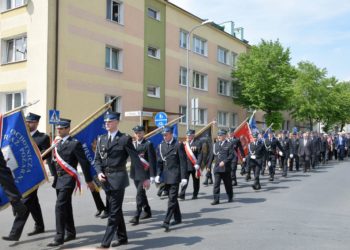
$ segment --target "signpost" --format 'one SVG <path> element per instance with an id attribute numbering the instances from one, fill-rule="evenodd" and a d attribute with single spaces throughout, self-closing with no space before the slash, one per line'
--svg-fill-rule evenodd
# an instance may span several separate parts
<path id="1" fill-rule="evenodd" d="M 158 112 L 155 116 L 155 123 L 157 127 L 161 127 L 165 126 L 168 122 L 167 114 L 164 112 Z"/>
<path id="2" fill-rule="evenodd" d="M 52 128 L 52 141 L 55 137 L 55 125 L 59 120 L 60 115 L 60 111 L 58 110 L 49 110 L 49 124 L 51 124 Z"/>
<path id="3" fill-rule="evenodd" d="M 140 117 L 139 125 L 142 125 L 142 117 L 153 117 L 153 113 L 152 112 L 142 111 L 128 111 L 126 112 L 125 113 L 125 117 Z"/>

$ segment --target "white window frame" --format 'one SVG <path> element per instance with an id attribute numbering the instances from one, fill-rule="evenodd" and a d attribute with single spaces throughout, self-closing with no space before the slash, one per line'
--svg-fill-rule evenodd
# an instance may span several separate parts
<path id="1" fill-rule="evenodd" d="M 123 52 L 121 49 L 107 45 L 105 48 L 105 68 L 109 70 L 115 71 L 122 72 L 123 66 L 122 67 L 123 57 Z M 117 68 L 114 68 L 113 65 L 113 52 L 117 53 Z M 108 61 L 107 62 L 107 57 L 110 60 Z M 107 52 L 108 50 L 109 52 L 109 53 Z"/>
<path id="2" fill-rule="evenodd" d="M 218 127 L 229 127 L 229 112 L 222 111 L 218 111 L 217 116 L 217 121 Z"/>
<path id="3" fill-rule="evenodd" d="M 184 124 L 186 124 L 187 106 L 183 105 L 180 105 L 179 108 L 179 113 L 183 115 L 185 115 L 180 119 L 179 123 Z"/>
<path id="4" fill-rule="evenodd" d="M 235 83 L 231 83 L 231 95 L 233 98 L 237 98 L 238 96 L 237 97 L 237 92 L 238 90 L 236 85 L 233 84 Z"/>
<path id="5" fill-rule="evenodd" d="M 229 50 L 226 49 L 222 47 L 218 46 L 217 51 L 217 58 L 218 62 L 222 63 L 223 64 L 229 65 L 230 64 L 229 57 Z"/>
<path id="6" fill-rule="evenodd" d="M 189 33 L 188 31 L 181 29 L 180 28 L 179 40 L 179 44 L 180 48 L 182 48 L 187 49 L 188 47 L 187 41 Z"/>
<path id="7" fill-rule="evenodd" d="M 152 58 L 159 59 L 160 59 L 160 49 L 153 46 L 148 46 L 147 51 L 147 55 Z M 150 53 L 150 51 L 154 52 L 155 53 Z"/>
<path id="8" fill-rule="evenodd" d="M 192 87 L 195 89 L 206 91 L 208 91 L 208 78 L 207 74 L 202 73 L 197 71 L 193 71 L 192 78 Z M 197 79 L 199 80 L 197 83 Z"/>
<path id="9" fill-rule="evenodd" d="M 105 93 L 104 100 L 105 98 L 105 103 L 107 103 L 113 99 L 116 98 L 111 104 L 111 107 L 112 111 L 121 113 L 122 115 L 122 98 L 121 96 L 117 96 L 106 94 Z M 121 117 L 120 118 L 121 120 Z"/>
<path id="10" fill-rule="evenodd" d="M 179 83 L 181 86 L 185 86 L 186 88 L 187 84 L 187 68 L 185 67 L 180 67 L 179 76 Z"/>
<path id="11" fill-rule="evenodd" d="M 227 80 L 219 78 L 218 79 L 217 88 L 217 92 L 219 95 L 226 96 L 231 96 L 231 82 Z M 222 92 L 222 89 L 224 89 L 224 92 Z"/>
<path id="12" fill-rule="evenodd" d="M 107 0 L 107 9 L 106 11 L 107 15 L 106 16 L 107 20 L 120 24 L 124 24 L 124 4 L 122 0 Z M 113 17 L 113 4 L 117 4 L 118 6 L 119 13 L 118 13 L 116 18 Z"/>
<path id="13" fill-rule="evenodd" d="M 197 117 L 196 125 L 206 125 L 208 120 L 208 110 L 204 108 L 198 108 L 196 114 L 197 112 L 196 119 Z"/>
<path id="14" fill-rule="evenodd" d="M 0 11 L 3 12 L 11 10 L 22 7 L 28 4 L 28 0 L 0 0 L 0 5 L 1 7 Z"/>
<path id="15" fill-rule="evenodd" d="M 2 60 L 2 64 L 6 64 L 25 61 L 27 60 L 27 37 L 26 35 L 22 35 L 20 36 L 3 39 L 1 42 Z M 16 42 L 21 42 L 21 46 L 20 49 Z M 11 45 L 11 50 L 10 48 Z"/>
<path id="16" fill-rule="evenodd" d="M 231 52 L 231 66 L 234 68 L 236 68 L 236 65 L 238 54 L 234 52 Z"/>
<path id="17" fill-rule="evenodd" d="M 204 39 L 198 36 L 194 35 L 193 38 L 193 46 L 192 48 L 193 52 L 201 55 L 206 56 L 208 55 L 208 49 L 207 40 Z"/>
<path id="18" fill-rule="evenodd" d="M 4 93 L 5 111 L 6 112 L 18 107 L 23 106 L 25 103 L 25 92 L 14 92 L 10 93 Z M 17 105 L 15 105 L 16 97 L 16 95 L 19 95 L 20 99 L 20 103 Z M 7 99 L 10 95 L 11 97 L 11 103 L 9 108 L 8 104 Z"/>
<path id="19" fill-rule="evenodd" d="M 147 96 L 149 97 L 156 98 L 160 98 L 160 87 L 158 86 L 152 85 L 148 85 L 147 88 Z M 154 94 L 153 94 L 149 92 L 151 90 L 149 89 L 154 89 Z"/>
<path id="20" fill-rule="evenodd" d="M 147 16 L 155 20 L 159 21 L 161 20 L 161 16 L 160 11 L 155 9 L 156 8 L 150 7 L 148 7 L 147 10 Z M 150 15 L 150 13 L 155 14 L 154 16 L 152 15 Z"/>

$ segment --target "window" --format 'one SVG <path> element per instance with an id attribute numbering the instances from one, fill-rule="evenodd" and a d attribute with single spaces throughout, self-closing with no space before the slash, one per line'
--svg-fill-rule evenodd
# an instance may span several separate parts
<path id="1" fill-rule="evenodd" d="M 2 59 L 2 63 L 9 63 L 14 62 L 23 61 L 27 59 L 27 38 L 28 37 L 25 36 L 17 38 L 2 41 L 2 52 L 3 50 Z"/>
<path id="2" fill-rule="evenodd" d="M 228 55 L 229 54 L 227 49 L 221 48 L 223 47 L 218 47 L 217 52 L 217 58 L 218 62 L 225 64 L 229 64 Z"/>
<path id="3" fill-rule="evenodd" d="M 231 120 L 232 127 L 236 127 L 238 124 L 238 117 L 237 113 L 232 113 L 232 122 Z"/>
<path id="4" fill-rule="evenodd" d="M 205 109 L 199 108 L 197 111 L 197 119 L 196 124 L 199 125 L 206 125 L 207 123 L 207 109 Z"/>
<path id="5" fill-rule="evenodd" d="M 183 67 L 180 67 L 179 82 L 179 84 L 183 86 L 187 86 L 187 68 Z"/>
<path id="6" fill-rule="evenodd" d="M 159 21 L 160 21 L 160 12 L 153 9 L 149 7 L 147 11 L 148 16 Z"/>
<path id="7" fill-rule="evenodd" d="M 1 0 L 1 11 L 4 11 L 20 7 L 27 4 L 27 0 Z"/>
<path id="8" fill-rule="evenodd" d="M 202 55 L 207 56 L 207 41 L 203 39 L 196 36 L 194 36 L 193 41 L 193 48 L 194 52 Z"/>
<path id="9" fill-rule="evenodd" d="M 230 96 L 231 94 L 231 85 L 229 81 L 221 79 L 218 79 L 218 81 L 217 90 L 219 95 Z"/>
<path id="10" fill-rule="evenodd" d="M 107 0 L 107 19 L 118 23 L 121 24 L 123 24 L 123 18 L 124 6 L 122 1 L 118 0 Z"/>
<path id="11" fill-rule="evenodd" d="M 151 85 L 147 87 L 147 96 L 152 97 L 160 98 L 160 87 L 156 86 L 151 86 Z"/>
<path id="12" fill-rule="evenodd" d="M 119 96 L 105 95 L 105 103 L 106 103 L 112 100 L 113 99 L 114 99 L 112 103 L 111 102 L 111 107 L 112 111 L 116 112 L 120 112 L 121 114 L 121 97 Z"/>
<path id="13" fill-rule="evenodd" d="M 24 93 L 20 92 L 16 93 L 10 93 L 6 94 L 6 98 L 5 96 L 6 102 L 6 111 L 9 111 L 13 109 L 21 106 L 24 105 Z"/>
<path id="14" fill-rule="evenodd" d="M 155 48 L 150 46 L 148 46 L 148 56 L 152 57 L 153 58 L 160 59 L 160 49 Z"/>
<path id="15" fill-rule="evenodd" d="M 231 91 L 232 89 L 231 93 L 232 97 L 237 98 L 238 96 L 239 90 L 239 86 L 236 84 L 232 83 L 231 86 Z"/>
<path id="16" fill-rule="evenodd" d="M 106 47 L 106 55 L 105 66 L 107 69 L 114 70 L 122 71 L 122 51 L 119 49 L 110 47 Z"/>
<path id="17" fill-rule="evenodd" d="M 237 53 L 233 52 L 231 52 L 231 63 L 232 67 L 236 68 L 234 67 L 236 67 Z"/>
<path id="18" fill-rule="evenodd" d="M 181 29 L 180 32 L 180 47 L 183 48 L 187 49 L 187 40 L 188 32 L 184 30 Z"/>
<path id="19" fill-rule="evenodd" d="M 183 117 L 180 119 L 180 123 L 186 123 L 186 114 L 187 110 L 186 106 L 179 106 L 179 112 Z"/>
<path id="20" fill-rule="evenodd" d="M 224 112 L 220 111 L 219 110 L 217 118 L 218 126 L 225 127 L 229 127 L 229 121 L 228 116 L 229 118 L 228 112 Z"/>
<path id="21" fill-rule="evenodd" d="M 194 71 L 193 74 L 193 84 L 192 86 L 197 89 L 206 90 L 208 90 L 207 75 Z"/>

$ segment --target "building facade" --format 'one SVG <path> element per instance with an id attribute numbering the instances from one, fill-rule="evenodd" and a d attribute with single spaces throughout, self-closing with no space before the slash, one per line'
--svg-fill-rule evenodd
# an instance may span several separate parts
<path id="1" fill-rule="evenodd" d="M 226 128 L 239 125 L 250 113 L 234 103 L 235 92 L 231 80 L 231 73 L 239 54 L 248 52 L 249 47 L 247 43 L 224 31 L 216 25 L 208 24 L 194 30 L 188 42 L 187 36 L 193 27 L 201 24 L 204 20 L 165 0 L 62 0 L 58 1 L 36 0 L 0 0 L 0 24 L 1 54 L 0 77 L 0 112 L 5 112 L 24 103 L 40 99 L 39 103 L 29 108 L 28 111 L 42 114 L 41 130 L 49 131 L 48 118 L 48 109 L 59 109 L 61 117 L 72 119 L 73 127 L 110 99 L 116 98 L 112 108 L 122 113 L 121 130 L 131 133 L 131 128 L 141 122 L 150 130 L 155 127 L 153 117 L 141 117 L 125 116 L 125 112 L 129 111 L 166 112 L 171 120 L 187 112 L 187 81 L 190 81 L 191 126 L 198 130 L 211 121 L 217 120 L 217 126 Z M 186 119 L 184 116 L 180 122 L 180 135 L 184 136 Z M 187 49 L 189 49 L 189 79 L 187 79 Z"/>

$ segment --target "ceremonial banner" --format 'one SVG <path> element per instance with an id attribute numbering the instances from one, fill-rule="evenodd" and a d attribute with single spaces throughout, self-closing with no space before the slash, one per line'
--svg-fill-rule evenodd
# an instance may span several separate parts
<path id="1" fill-rule="evenodd" d="M 95 149 L 96 151 L 97 140 L 98 136 L 102 135 L 107 133 L 107 132 L 104 126 L 104 110 L 102 110 L 100 115 L 96 118 L 89 121 L 84 124 L 84 127 L 80 128 L 80 129 L 71 135 L 79 141 L 80 141 L 84 150 L 85 154 L 91 165 L 90 172 L 96 182 L 99 183 L 95 180 L 97 180 L 96 176 L 97 174 L 94 165 Z"/>
<path id="2" fill-rule="evenodd" d="M 27 196 L 41 184 L 47 181 L 47 175 L 41 157 L 40 152 L 27 129 L 23 114 L 21 110 L 3 116 L 1 125 L 0 126 L 0 132 L 2 127 L 2 134 L 0 142 L 2 152 L 9 168 L 10 168 L 14 176 L 16 185 L 23 197 Z M 6 206 L 9 201 L 0 185 L 0 210 Z M 1 118 L 0 119 L 1 124 Z"/>
<path id="3" fill-rule="evenodd" d="M 253 139 L 251 131 L 248 123 L 246 122 L 242 124 L 234 131 L 234 135 L 235 137 L 240 139 L 242 146 L 244 150 L 245 155 L 247 155 L 249 150 L 248 151 L 248 146 L 249 144 Z M 242 157 L 240 154 L 239 149 L 238 152 L 240 159 L 242 159 Z"/>
<path id="4" fill-rule="evenodd" d="M 201 166 L 202 171 L 207 165 L 209 160 L 210 151 L 212 148 L 213 141 L 212 140 L 212 130 L 214 122 L 211 122 L 206 126 L 195 134 L 195 138 L 201 142 L 202 144 L 202 154 L 203 160 Z"/>

